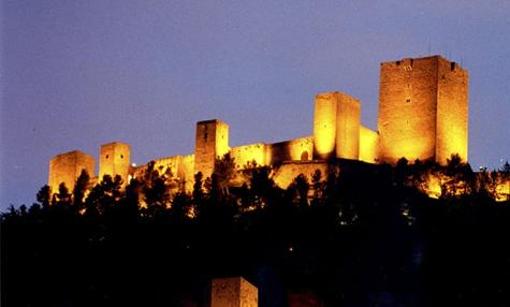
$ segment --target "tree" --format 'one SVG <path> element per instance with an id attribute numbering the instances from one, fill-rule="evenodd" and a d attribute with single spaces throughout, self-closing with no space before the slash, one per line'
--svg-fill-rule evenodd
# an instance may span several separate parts
<path id="1" fill-rule="evenodd" d="M 48 208 L 51 202 L 51 189 L 48 185 L 44 185 L 38 192 L 36 196 L 36 200 L 41 204 L 43 208 Z"/>
<path id="2" fill-rule="evenodd" d="M 71 195 L 69 191 L 64 182 L 63 182 L 59 184 L 58 193 L 54 194 L 53 205 L 67 206 L 71 204 Z"/>
<path id="3" fill-rule="evenodd" d="M 303 174 L 299 174 L 294 180 L 289 187 L 288 190 L 291 191 L 292 199 L 296 201 L 300 206 L 307 207 L 308 205 L 308 193 L 310 186 L 308 182 L 307 177 Z"/>
<path id="4" fill-rule="evenodd" d="M 142 186 L 141 190 L 143 194 L 145 203 L 147 208 L 147 212 L 150 217 L 154 217 L 162 213 L 171 205 L 170 201 L 171 197 L 168 185 L 166 181 L 165 174 L 160 174 L 155 168 L 155 162 L 151 160 L 148 164 L 141 182 Z"/>
<path id="5" fill-rule="evenodd" d="M 193 218 L 195 213 L 193 205 L 192 200 L 189 195 L 183 192 L 179 192 L 173 197 L 172 204 L 171 215 L 176 223 L 183 223 L 181 222 L 188 218 Z"/>
<path id="6" fill-rule="evenodd" d="M 318 168 L 312 176 L 312 179 L 311 186 L 313 190 L 313 196 L 312 205 L 316 206 L 322 204 L 324 199 L 324 196 L 325 182 L 321 181 L 322 176 L 321 172 Z"/>
<path id="7" fill-rule="evenodd" d="M 216 159 L 215 162 L 214 171 L 211 177 L 212 188 L 216 188 L 214 186 L 216 183 L 219 193 L 219 197 L 229 195 L 229 187 L 236 174 L 236 168 L 235 159 L 229 154 L 231 153 L 227 153 L 219 159 Z"/>
<path id="8" fill-rule="evenodd" d="M 501 166 L 500 171 L 505 179 L 510 179 L 510 164 L 507 160 L 502 167 Z"/>
<path id="9" fill-rule="evenodd" d="M 276 204 L 276 192 L 277 188 L 275 183 L 271 176 L 272 169 L 268 166 L 264 166 L 258 167 L 254 164 L 254 168 L 247 170 L 248 175 L 249 179 L 249 189 L 248 193 L 247 198 L 252 199 L 252 203 L 257 207 L 263 207 L 267 204 Z"/>
<path id="10" fill-rule="evenodd" d="M 194 181 L 192 194 L 193 200 L 197 206 L 199 203 L 200 205 L 203 200 L 204 196 L 203 187 L 203 175 L 200 171 L 194 175 Z"/>
<path id="11" fill-rule="evenodd" d="M 122 185 L 122 181 L 121 177 L 117 174 L 114 179 L 109 175 L 104 175 L 102 181 L 94 186 L 87 197 L 85 201 L 85 206 L 87 215 L 100 215 L 105 213 L 114 207 L 116 203 L 120 201 L 122 195 L 121 190 Z"/>
<path id="12" fill-rule="evenodd" d="M 470 193 L 474 190 L 475 180 L 474 174 L 469 164 L 463 162 L 458 154 L 452 154 L 450 159 L 447 159 L 447 164 L 444 170 L 444 174 L 447 176 L 447 180 L 443 182 L 441 187 L 442 191 L 442 197 L 445 198 L 451 197 L 455 197 L 459 195 L 466 195 Z"/>
<path id="13" fill-rule="evenodd" d="M 73 191 L 73 204 L 76 209 L 79 210 L 82 208 L 85 194 L 89 184 L 89 180 L 90 178 L 88 172 L 84 169 L 83 169 L 78 177 L 75 185 Z"/>

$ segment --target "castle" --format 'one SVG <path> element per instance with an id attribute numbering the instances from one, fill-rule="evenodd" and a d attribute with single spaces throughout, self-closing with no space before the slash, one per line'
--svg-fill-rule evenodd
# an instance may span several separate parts
<path id="1" fill-rule="evenodd" d="M 439 56 L 432 56 L 381 63 L 380 76 L 378 131 L 373 131 L 360 123 L 360 101 L 346 93 L 328 92 L 316 95 L 315 100 L 312 135 L 272 144 L 260 143 L 231 147 L 229 143 L 229 126 L 223 121 L 216 119 L 197 122 L 196 126 L 195 153 L 154 159 L 156 169 L 169 169 L 186 191 L 191 191 L 195 174 L 201 172 L 207 178 L 213 173 L 215 160 L 228 152 L 234 160 L 237 168 L 241 170 L 253 161 L 258 165 L 275 167 L 274 180 L 281 187 L 286 188 L 297 175 L 303 174 L 309 177 L 318 169 L 326 175 L 327 161 L 337 158 L 363 161 L 369 163 L 394 163 L 403 157 L 411 161 L 432 159 L 443 165 L 452 154 L 457 154 L 466 162 L 468 157 L 468 73 L 456 63 Z M 96 178 L 96 159 L 90 155 L 77 150 L 56 155 L 49 163 L 49 186 L 55 192 L 63 181 L 69 189 L 73 188 L 77 177 L 84 168 L 95 181 L 107 174 L 113 176 L 120 175 L 126 182 L 141 175 L 148 164 L 136 166 L 130 162 L 130 145 L 120 142 L 101 145 L 99 156 L 99 170 Z"/>

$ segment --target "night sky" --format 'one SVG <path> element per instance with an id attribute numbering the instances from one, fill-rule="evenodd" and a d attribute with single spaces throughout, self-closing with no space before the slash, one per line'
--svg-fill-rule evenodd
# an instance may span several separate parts
<path id="1" fill-rule="evenodd" d="M 312 134 L 313 96 L 320 91 L 345 91 L 361 100 L 363 125 L 376 129 L 379 70 L 379 62 L 403 58 L 440 54 L 460 64 L 470 72 L 469 158 L 474 170 L 482 164 L 495 169 L 510 158 L 510 1 L 410 1 L 316 1 L 103 1 L 3 0 L 1 10 L 1 127 L 0 210 L 11 204 L 32 203 L 39 188 L 47 182 L 48 162 L 55 154 L 78 149 L 97 157 L 100 145 L 114 140 L 132 144 L 132 161 L 140 164 L 159 157 L 191 153 L 194 148 L 195 122 L 218 117 L 230 124 L 230 145 L 238 145 L 259 142 L 273 142 Z"/>

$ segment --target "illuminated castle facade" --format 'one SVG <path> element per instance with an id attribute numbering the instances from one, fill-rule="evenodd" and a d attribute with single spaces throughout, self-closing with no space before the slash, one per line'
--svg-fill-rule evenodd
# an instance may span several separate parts
<path id="1" fill-rule="evenodd" d="M 318 169 L 325 175 L 329 160 L 337 158 L 363 161 L 368 163 L 395 162 L 404 157 L 411 161 L 432 159 L 442 164 L 453 154 L 458 154 L 466 162 L 468 157 L 468 73 L 456 63 L 439 56 L 426 57 L 381 63 L 380 78 L 378 132 L 361 125 L 360 119 L 360 101 L 342 92 L 327 92 L 316 95 L 315 100 L 312 135 L 272 144 L 260 143 L 231 147 L 229 143 L 229 125 L 218 119 L 197 122 L 196 126 L 195 153 L 154 159 L 157 169 L 169 170 L 188 192 L 192 188 L 194 175 L 201 171 L 205 178 L 212 174 L 216 158 L 228 153 L 233 157 L 238 169 L 242 169 L 254 160 L 258 166 L 274 166 L 274 181 L 285 189 L 297 175 L 303 174 L 309 177 Z M 73 151 L 57 155 L 49 163 L 49 185 L 55 192 L 62 181 L 71 189 L 83 168 L 94 178 L 100 178 L 107 174 L 112 176 L 120 175 L 124 180 L 139 176 L 148 165 L 133 166 L 130 159 L 130 145 L 118 142 L 102 145 L 100 149 L 98 177 L 96 177 L 96 160 L 92 156 L 80 151 Z"/>

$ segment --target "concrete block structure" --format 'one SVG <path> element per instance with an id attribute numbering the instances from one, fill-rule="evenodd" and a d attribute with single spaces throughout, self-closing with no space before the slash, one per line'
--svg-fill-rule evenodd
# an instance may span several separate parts
<path id="1" fill-rule="evenodd" d="M 227 153 L 233 158 L 239 171 L 251 165 L 274 167 L 273 175 L 276 183 L 283 188 L 287 187 L 298 174 L 303 174 L 310 178 L 316 169 L 326 175 L 329 161 L 337 159 L 360 161 L 368 163 L 396 163 L 402 156 L 411 161 L 432 159 L 444 165 L 451 154 L 458 154 L 466 162 L 468 158 L 468 73 L 455 62 L 451 62 L 440 56 L 420 57 L 382 63 L 380 69 L 378 132 L 361 125 L 359 100 L 345 93 L 336 91 L 319 93 L 315 97 L 311 135 L 274 143 L 258 143 L 229 147 L 229 126 L 217 118 L 196 123 L 195 149 L 193 153 L 153 159 L 157 172 L 170 174 L 182 190 L 191 191 L 195 173 L 202 172 L 204 179 L 210 177 L 214 170 L 216 160 Z M 99 161 L 99 180 L 105 175 L 120 175 L 126 184 L 130 178 L 142 176 L 147 167 L 147 161 L 136 167 L 131 164 L 131 150 L 129 144 L 114 142 L 101 146 Z M 94 158 L 78 151 L 56 155 L 51 161 L 48 181 L 53 190 L 63 181 L 71 189 L 82 168 L 86 169 L 92 177 L 95 172 Z"/>
<path id="2" fill-rule="evenodd" d="M 232 278 L 225 278 L 215 279 L 212 281 L 211 292 L 211 307 L 258 307 L 258 289 L 242 277 L 234 277 Z"/>

